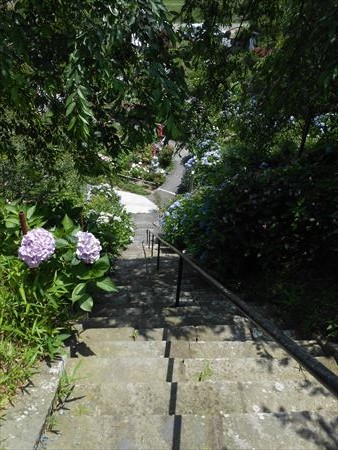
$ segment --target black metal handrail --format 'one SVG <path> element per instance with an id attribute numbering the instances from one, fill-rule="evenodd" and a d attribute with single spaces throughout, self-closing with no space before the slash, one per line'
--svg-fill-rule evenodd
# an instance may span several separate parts
<path id="1" fill-rule="evenodd" d="M 235 294 L 230 291 L 198 265 L 195 261 L 186 254 L 180 251 L 157 234 L 148 229 L 146 235 L 148 246 L 151 250 L 151 257 L 153 254 L 155 239 L 157 242 L 157 270 L 159 270 L 160 264 L 160 258 L 161 244 L 170 249 L 179 256 L 179 261 L 176 296 L 175 307 L 179 306 L 180 295 L 183 270 L 183 263 L 186 262 L 199 273 L 213 286 L 233 303 L 234 303 L 241 312 L 253 323 L 282 347 L 293 358 L 323 385 L 338 398 L 338 376 L 304 350 L 292 339 L 273 325 L 270 321 L 266 319 Z"/>

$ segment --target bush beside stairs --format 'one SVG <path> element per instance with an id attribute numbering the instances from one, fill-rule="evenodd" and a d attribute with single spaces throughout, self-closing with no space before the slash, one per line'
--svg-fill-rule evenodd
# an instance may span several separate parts
<path id="1" fill-rule="evenodd" d="M 118 261 L 117 272 L 119 292 L 101 297 L 92 314 L 80 327 L 78 340 L 67 363 L 66 369 L 69 375 L 76 369 L 76 382 L 72 397 L 55 416 L 54 432 L 46 432 L 39 447 L 49 450 L 60 449 L 179 450 L 274 449 L 338 449 L 338 400 L 307 373 L 277 345 L 257 330 L 233 305 L 203 282 L 200 276 L 185 267 L 180 308 L 174 308 L 178 257 L 174 254 L 162 253 L 160 271 L 156 271 L 156 258 L 151 258 L 145 243 L 146 229 L 151 227 L 156 214 L 134 214 L 137 229 L 134 241 Z M 335 360 L 325 356 L 315 341 L 298 341 L 305 348 L 331 369 L 337 371 Z"/>

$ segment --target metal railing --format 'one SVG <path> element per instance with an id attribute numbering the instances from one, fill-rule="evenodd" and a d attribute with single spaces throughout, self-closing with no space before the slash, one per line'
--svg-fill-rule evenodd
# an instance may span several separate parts
<path id="1" fill-rule="evenodd" d="M 198 265 L 195 261 L 186 254 L 182 252 L 166 241 L 156 233 L 148 229 L 146 230 L 146 238 L 149 250 L 151 247 L 151 256 L 154 257 L 154 249 L 155 241 L 157 244 L 157 271 L 160 267 L 161 245 L 170 248 L 179 258 L 176 293 L 175 307 L 180 307 L 180 297 L 184 263 L 186 263 L 201 275 L 215 288 L 228 299 L 253 323 L 276 342 L 292 357 L 313 376 L 338 398 L 338 376 L 321 363 L 314 357 L 303 349 L 292 339 L 273 325 L 270 321 L 266 319 L 235 294 L 230 291 Z"/>

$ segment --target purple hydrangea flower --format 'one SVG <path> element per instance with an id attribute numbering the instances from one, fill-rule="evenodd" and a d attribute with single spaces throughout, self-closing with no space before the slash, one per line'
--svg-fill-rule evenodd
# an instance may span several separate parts
<path id="1" fill-rule="evenodd" d="M 100 252 L 102 249 L 100 242 L 92 233 L 88 232 L 83 232 L 79 231 L 77 234 L 78 241 L 77 244 L 76 256 L 83 261 L 88 264 L 92 264 L 100 258 Z"/>
<path id="2" fill-rule="evenodd" d="M 19 258 L 25 262 L 29 268 L 36 268 L 43 262 L 47 260 L 54 254 L 55 250 L 55 240 L 52 234 L 46 230 L 42 228 L 38 228 L 28 232 L 23 238 L 18 253 Z"/>

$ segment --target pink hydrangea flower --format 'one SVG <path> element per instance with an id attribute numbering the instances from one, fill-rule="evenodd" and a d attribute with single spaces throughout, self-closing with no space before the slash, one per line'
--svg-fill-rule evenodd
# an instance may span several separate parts
<path id="1" fill-rule="evenodd" d="M 20 247 L 18 251 L 18 257 L 26 263 L 28 267 L 32 268 L 36 268 L 43 262 L 47 260 L 54 254 L 55 250 L 55 240 L 52 234 L 46 230 L 42 228 L 38 228 L 28 232 L 23 238 Z"/>
<path id="2" fill-rule="evenodd" d="M 78 241 L 77 244 L 76 256 L 83 261 L 88 264 L 92 264 L 100 258 L 100 252 L 102 249 L 100 242 L 92 233 L 88 232 L 83 232 L 79 231 L 77 234 Z"/>

